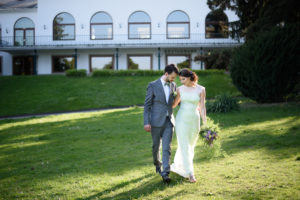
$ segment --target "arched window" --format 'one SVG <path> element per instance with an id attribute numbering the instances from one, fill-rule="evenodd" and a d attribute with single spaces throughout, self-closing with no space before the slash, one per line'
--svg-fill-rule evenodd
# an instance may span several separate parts
<path id="1" fill-rule="evenodd" d="M 180 39 L 190 38 L 190 23 L 188 15 L 182 11 L 173 11 L 172 14 L 171 12 L 167 18 L 167 38 L 170 39 L 177 38 L 175 39 L 182 38 Z"/>
<path id="2" fill-rule="evenodd" d="M 68 13 L 64 12 L 65 13 L 61 13 L 56 16 L 53 21 L 53 40 L 75 40 L 75 21 L 72 15 Z"/>
<path id="3" fill-rule="evenodd" d="M 142 11 L 137 11 L 130 15 L 128 22 L 128 35 L 129 39 L 150 39 L 151 37 L 151 20 L 149 16 L 149 15 Z"/>
<path id="4" fill-rule="evenodd" d="M 31 19 L 24 17 L 17 20 L 14 26 L 14 45 L 17 46 L 34 45 L 34 44 L 35 38 L 34 40 L 35 34 L 35 27 L 33 22 Z"/>
<path id="5" fill-rule="evenodd" d="M 111 16 L 104 12 L 98 12 L 92 16 L 90 23 L 90 37 L 92 40 L 99 39 L 113 39 L 113 25 Z"/>
<path id="6" fill-rule="evenodd" d="M 226 15 L 223 11 L 212 11 L 206 16 L 205 25 L 205 37 L 208 38 L 228 38 L 229 34 L 228 33 L 228 19 Z"/>

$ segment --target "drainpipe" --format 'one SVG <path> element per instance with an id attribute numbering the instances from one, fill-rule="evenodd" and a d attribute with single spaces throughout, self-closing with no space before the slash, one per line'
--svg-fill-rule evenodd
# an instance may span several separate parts
<path id="1" fill-rule="evenodd" d="M 203 48 L 201 46 L 200 51 L 201 58 L 203 55 Z M 200 61 L 201 65 L 201 70 L 203 70 L 203 61 Z"/>
<path id="2" fill-rule="evenodd" d="M 74 60 L 75 61 L 74 63 L 75 67 L 74 65 L 75 69 L 77 69 L 77 49 L 75 49 Z"/>
<path id="3" fill-rule="evenodd" d="M 36 75 L 37 75 L 37 51 L 35 48 L 34 52 L 33 63 L 33 74 Z"/>
<path id="4" fill-rule="evenodd" d="M 119 50 L 120 49 L 116 48 L 116 56 L 115 54 L 116 58 L 116 70 L 118 70 L 118 66 L 119 62 L 118 64 L 119 58 Z"/>
<path id="5" fill-rule="evenodd" d="M 161 54 L 160 53 L 160 48 L 158 48 L 158 69 L 159 71 L 161 66 L 160 65 Z"/>

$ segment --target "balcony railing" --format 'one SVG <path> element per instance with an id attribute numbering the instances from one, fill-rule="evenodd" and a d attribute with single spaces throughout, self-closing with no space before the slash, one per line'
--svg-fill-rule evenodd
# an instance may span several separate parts
<path id="1" fill-rule="evenodd" d="M 204 33 L 202 34 L 191 34 L 187 36 L 183 37 L 175 37 L 167 38 L 167 34 L 152 34 L 151 38 L 147 38 L 139 37 L 141 39 L 130 39 L 127 34 L 121 35 L 113 35 L 113 39 L 102 39 L 100 40 L 92 39 L 90 35 L 76 35 L 74 39 L 70 40 L 54 40 L 52 35 L 50 36 L 39 36 L 22 38 L 22 39 L 11 36 L 3 36 L 0 42 L 0 49 L 32 49 L 71 48 L 108 48 L 137 47 L 141 48 L 154 47 L 207 47 L 236 46 L 241 44 L 244 40 L 238 41 L 231 38 L 218 38 L 218 34 L 215 38 L 206 38 Z"/>

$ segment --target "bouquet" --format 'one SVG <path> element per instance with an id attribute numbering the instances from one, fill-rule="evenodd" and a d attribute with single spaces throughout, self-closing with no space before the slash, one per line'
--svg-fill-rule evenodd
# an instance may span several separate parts
<path id="1" fill-rule="evenodd" d="M 200 135 L 203 139 L 205 144 L 210 145 L 208 146 L 212 147 L 214 142 L 218 137 L 218 135 L 219 129 L 218 124 L 214 124 L 213 121 L 208 121 L 201 129 L 199 133 Z"/>
<path id="2" fill-rule="evenodd" d="M 217 133 L 210 130 L 208 130 L 206 136 L 205 135 L 205 140 L 206 144 L 209 144 L 207 145 L 212 146 L 213 145 L 213 141 L 216 140 L 218 135 L 217 134 Z"/>

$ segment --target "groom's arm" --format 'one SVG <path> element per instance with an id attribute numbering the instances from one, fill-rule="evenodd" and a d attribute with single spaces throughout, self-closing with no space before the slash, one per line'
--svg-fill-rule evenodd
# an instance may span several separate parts
<path id="1" fill-rule="evenodd" d="M 144 129 L 149 132 L 151 131 L 150 120 L 151 111 L 153 102 L 153 88 L 151 83 L 150 83 L 147 88 L 147 91 L 144 104 Z"/>

